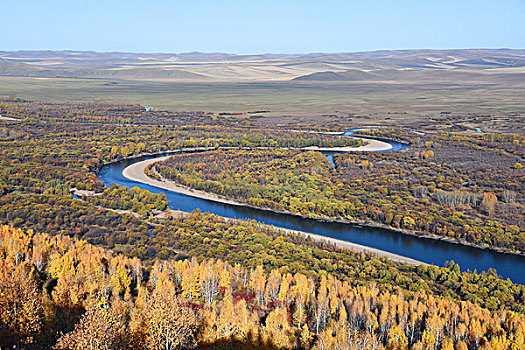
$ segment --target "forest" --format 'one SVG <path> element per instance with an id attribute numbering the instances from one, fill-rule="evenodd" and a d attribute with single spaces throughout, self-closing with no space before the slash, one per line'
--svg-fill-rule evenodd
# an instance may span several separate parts
<path id="1" fill-rule="evenodd" d="M 251 348 L 474 349 L 523 349 L 525 287 L 500 278 L 495 271 L 466 271 L 452 261 L 443 267 L 402 265 L 370 254 L 358 253 L 250 221 L 234 221 L 199 211 L 166 215 L 167 197 L 142 190 L 115 185 L 107 187 L 96 177 L 101 166 L 131 157 L 182 149 L 215 149 L 205 152 L 180 154 L 152 170 L 192 187 L 241 199 L 250 204 L 304 215 L 379 222 L 428 234 L 444 235 L 472 242 L 521 251 L 523 246 L 523 169 L 515 165 L 523 151 L 524 138 L 519 135 L 473 136 L 458 134 L 413 135 L 399 130 L 374 131 L 373 137 L 406 139 L 413 145 L 405 152 L 334 155 L 335 168 L 318 152 L 302 152 L 298 148 L 317 145 L 326 147 L 356 145 L 356 140 L 318 133 L 300 133 L 282 129 L 223 125 L 201 113 L 201 125 L 186 125 L 174 116 L 153 119 L 138 105 L 50 104 L 0 99 L 0 115 L 19 120 L 0 122 L 0 221 L 2 225 L 0 241 L 0 347 L 76 349 L 92 347 L 99 349 Z M 490 156 L 493 171 L 485 177 L 475 151 Z M 461 168 L 466 149 L 472 152 L 472 161 Z M 286 200 L 277 196 L 287 190 Z"/>
<path id="2" fill-rule="evenodd" d="M 67 236 L 51 236 L 1 225 L 0 230 L 0 342 L 3 347 L 73 349 L 99 348 L 114 349 L 247 348 L 278 349 L 522 349 L 525 345 L 525 316 L 508 310 L 490 311 L 468 301 L 458 302 L 423 292 L 385 291 L 373 284 L 354 287 L 331 274 L 322 274 L 317 278 L 280 269 L 265 270 L 261 265 L 251 268 L 230 264 L 219 259 L 204 259 L 164 260 L 145 267 L 140 259 L 127 257 Z"/>
<path id="3" fill-rule="evenodd" d="M 524 153 L 525 137 L 520 135 L 470 136 L 440 133 L 432 136 L 417 136 L 408 150 L 392 152 L 351 152 L 333 155 L 334 168 L 321 153 L 290 150 L 235 150 L 213 151 L 188 155 L 175 155 L 166 160 L 149 166 L 148 175 L 157 175 L 185 186 L 225 196 L 253 206 L 315 218 L 324 218 L 365 223 L 374 222 L 421 234 L 448 238 L 457 242 L 510 251 L 525 253 L 525 171 L 519 165 Z M 490 162 L 491 169 L 487 169 L 486 161 Z"/>

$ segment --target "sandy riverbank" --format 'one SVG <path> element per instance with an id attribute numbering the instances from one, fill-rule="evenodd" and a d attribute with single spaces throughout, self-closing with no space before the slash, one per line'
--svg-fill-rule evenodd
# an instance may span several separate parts
<path id="1" fill-rule="evenodd" d="M 326 148 L 314 146 L 307 147 L 302 149 L 318 151 L 323 152 L 341 152 L 360 151 L 362 152 L 367 151 L 386 151 L 392 149 L 392 145 L 386 142 L 381 141 L 373 139 L 361 138 L 354 137 L 352 138 L 363 140 L 361 141 L 366 142 L 366 145 L 358 147 L 334 147 L 330 148 L 330 147 Z"/>
<path id="2" fill-rule="evenodd" d="M 240 206 L 246 206 L 245 204 L 206 192 L 190 189 L 179 185 L 170 181 L 161 181 L 148 177 L 144 172 L 145 168 L 150 164 L 167 159 L 170 156 L 146 160 L 132 164 L 124 169 L 123 176 L 131 180 L 143 183 L 167 190 L 195 197 L 222 203 L 230 204 Z M 354 243 L 323 236 L 310 233 L 281 228 L 276 227 L 274 228 L 286 234 L 295 233 L 300 233 L 313 239 L 326 241 L 344 249 L 348 249 L 359 252 L 368 252 L 380 257 L 386 257 L 394 261 L 411 265 L 427 265 L 427 264 L 413 259 L 388 252 L 373 248 Z"/>
<path id="3" fill-rule="evenodd" d="M 141 161 L 133 164 L 127 167 L 123 170 L 123 176 L 131 180 L 151 185 L 160 188 L 179 193 L 199 198 L 233 205 L 244 206 L 244 204 L 230 199 L 206 192 L 192 189 L 182 186 L 170 181 L 161 181 L 148 177 L 144 172 L 145 168 L 150 164 L 165 160 L 171 156 L 167 156 Z"/>
<path id="4" fill-rule="evenodd" d="M 8 117 L 3 117 L 5 116 L 0 115 L 0 120 L 11 121 L 19 121 L 19 119 L 12 118 Z"/>
<path id="5" fill-rule="evenodd" d="M 386 151 L 392 149 L 393 147 L 390 143 L 374 139 L 365 138 L 356 136 L 345 136 L 350 137 L 358 140 L 362 140 L 365 145 L 356 147 L 322 147 L 312 146 L 303 148 L 303 150 L 313 150 L 323 152 L 342 152 L 359 151 L 363 152 L 368 151 Z M 299 130 L 294 130 L 293 128 L 292 132 L 305 133 L 332 135 L 343 136 L 345 132 L 333 132 L 321 131 Z"/>
<path id="6" fill-rule="evenodd" d="M 403 264 L 411 265 L 415 266 L 424 265 L 428 266 L 429 264 L 413 259 L 385 251 L 369 247 L 354 243 L 320 235 L 299 231 L 277 227 L 275 227 L 278 231 L 282 231 L 289 234 L 293 233 L 300 234 L 304 235 L 318 241 L 325 241 L 329 243 L 334 244 L 339 248 L 348 249 L 357 252 L 371 253 L 379 257 L 386 257 L 394 261 L 399 262 Z"/>

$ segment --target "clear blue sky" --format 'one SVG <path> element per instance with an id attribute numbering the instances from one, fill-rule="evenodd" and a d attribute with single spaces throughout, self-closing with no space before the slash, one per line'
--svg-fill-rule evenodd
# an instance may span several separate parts
<path id="1" fill-rule="evenodd" d="M 33 50 L 37 49 L 148 52 L 186 52 L 273 53 L 344 52 L 386 49 L 424 48 L 525 48 L 525 0 L 485 0 L 397 1 L 379 0 L 341 1 L 329 0 L 319 1 L 301 0 L 219 0 L 215 1 L 189 0 L 180 1 L 176 0 L 0 0 L 0 50 Z"/>

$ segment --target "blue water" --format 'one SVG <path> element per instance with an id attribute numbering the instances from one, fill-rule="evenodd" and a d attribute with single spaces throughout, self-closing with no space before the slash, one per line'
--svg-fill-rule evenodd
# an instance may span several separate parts
<path id="1" fill-rule="evenodd" d="M 103 167 L 97 176 L 108 186 L 113 183 L 129 187 L 137 187 L 145 189 L 153 193 L 165 193 L 171 208 L 189 212 L 198 209 L 225 217 L 241 219 L 253 219 L 263 223 L 280 227 L 312 233 L 356 243 L 394 253 L 428 263 L 442 266 L 448 261 L 452 260 L 459 264 L 463 271 L 467 269 L 481 271 L 486 271 L 490 268 L 495 268 L 499 274 L 505 278 L 509 278 L 516 283 L 525 284 L 525 257 L 486 250 L 424 238 L 400 234 L 390 230 L 384 229 L 362 227 L 348 224 L 322 222 L 290 215 L 274 213 L 267 211 L 214 202 L 161 189 L 145 184 L 126 179 L 122 174 L 123 169 L 132 163 L 155 157 L 144 157 L 133 160 L 124 161 Z"/>
<path id="2" fill-rule="evenodd" d="M 392 141 L 387 142 L 392 145 L 392 148 L 388 150 L 383 150 L 369 151 L 372 152 L 387 152 L 403 150 L 408 148 L 409 146 L 398 142 Z M 335 164 L 333 160 L 333 155 L 336 154 L 342 154 L 346 152 L 334 151 L 324 151 L 322 152 L 321 152 L 329 161 L 331 165 L 335 168 Z M 351 129 L 346 131 L 342 136 L 349 137 L 352 135 L 353 131 L 374 129 L 372 128 L 354 128 L 356 129 Z M 367 136 L 363 136 L 364 139 Z"/>
<path id="3" fill-rule="evenodd" d="M 393 141 L 388 141 L 392 146 L 392 148 L 388 150 L 384 150 L 372 151 L 370 152 L 387 152 L 403 150 L 408 148 L 409 146 L 408 145 Z M 356 128 L 348 130 L 342 135 L 347 137 L 352 136 L 352 135 L 354 131 L 375 129 L 373 128 L 375 127 L 371 127 L 367 128 Z M 359 137 L 367 138 L 364 136 L 359 135 Z M 340 152 L 333 152 L 336 153 L 342 153 Z"/>
<path id="4" fill-rule="evenodd" d="M 477 127 L 475 128 L 476 132 L 482 132 L 481 128 Z"/>
<path id="5" fill-rule="evenodd" d="M 326 152 L 322 152 L 322 153 L 329 161 L 333 168 L 335 168 L 335 164 L 333 160 L 333 153 Z"/>

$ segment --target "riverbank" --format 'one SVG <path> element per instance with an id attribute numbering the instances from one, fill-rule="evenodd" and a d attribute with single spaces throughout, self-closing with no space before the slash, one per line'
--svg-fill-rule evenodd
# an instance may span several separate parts
<path id="1" fill-rule="evenodd" d="M 145 172 L 146 167 L 154 163 L 166 160 L 169 156 L 168 156 L 145 160 L 135 163 L 125 168 L 122 173 L 127 179 L 143 183 L 167 190 L 195 197 L 227 204 L 241 206 L 245 206 L 245 204 L 227 198 L 203 191 L 191 189 L 173 182 L 164 180 L 163 182 L 152 178 L 146 175 Z"/>
<path id="2" fill-rule="evenodd" d="M 303 150 L 310 150 L 322 152 L 347 152 L 358 151 L 362 152 L 371 151 L 373 152 L 378 151 L 387 151 L 393 149 L 393 146 L 386 140 L 382 140 L 373 138 L 369 138 L 358 136 L 345 136 L 345 132 L 314 131 L 308 130 L 295 130 L 293 129 L 288 131 L 303 133 L 307 133 L 328 135 L 346 137 L 350 137 L 355 139 L 360 140 L 364 143 L 364 146 L 350 147 L 322 147 L 312 146 L 303 148 Z"/>
<path id="3" fill-rule="evenodd" d="M 361 140 L 365 143 L 367 143 L 363 146 L 353 147 L 322 147 L 312 146 L 303 148 L 303 150 L 309 150 L 323 152 L 350 152 L 354 151 L 363 152 L 369 151 L 373 152 L 380 151 L 387 151 L 393 149 L 392 145 L 386 142 L 381 141 L 373 139 L 362 138 L 358 137 L 353 137 L 353 138 Z"/>
<path id="4" fill-rule="evenodd" d="M 8 117 L 3 117 L 5 116 L 0 115 L 0 120 L 11 121 L 19 121 L 19 119 L 12 118 Z"/>
<path id="5" fill-rule="evenodd" d="M 403 256 L 385 251 L 362 245 L 329 237 L 324 236 L 306 232 L 288 229 L 277 227 L 273 227 L 276 231 L 281 232 L 288 234 L 297 234 L 305 236 L 318 241 L 324 241 L 328 243 L 333 244 L 339 248 L 351 250 L 355 252 L 364 253 L 370 253 L 376 256 L 380 257 L 384 257 L 388 258 L 393 261 L 408 265 L 417 266 L 421 265 L 430 266 L 427 263 Z"/>

